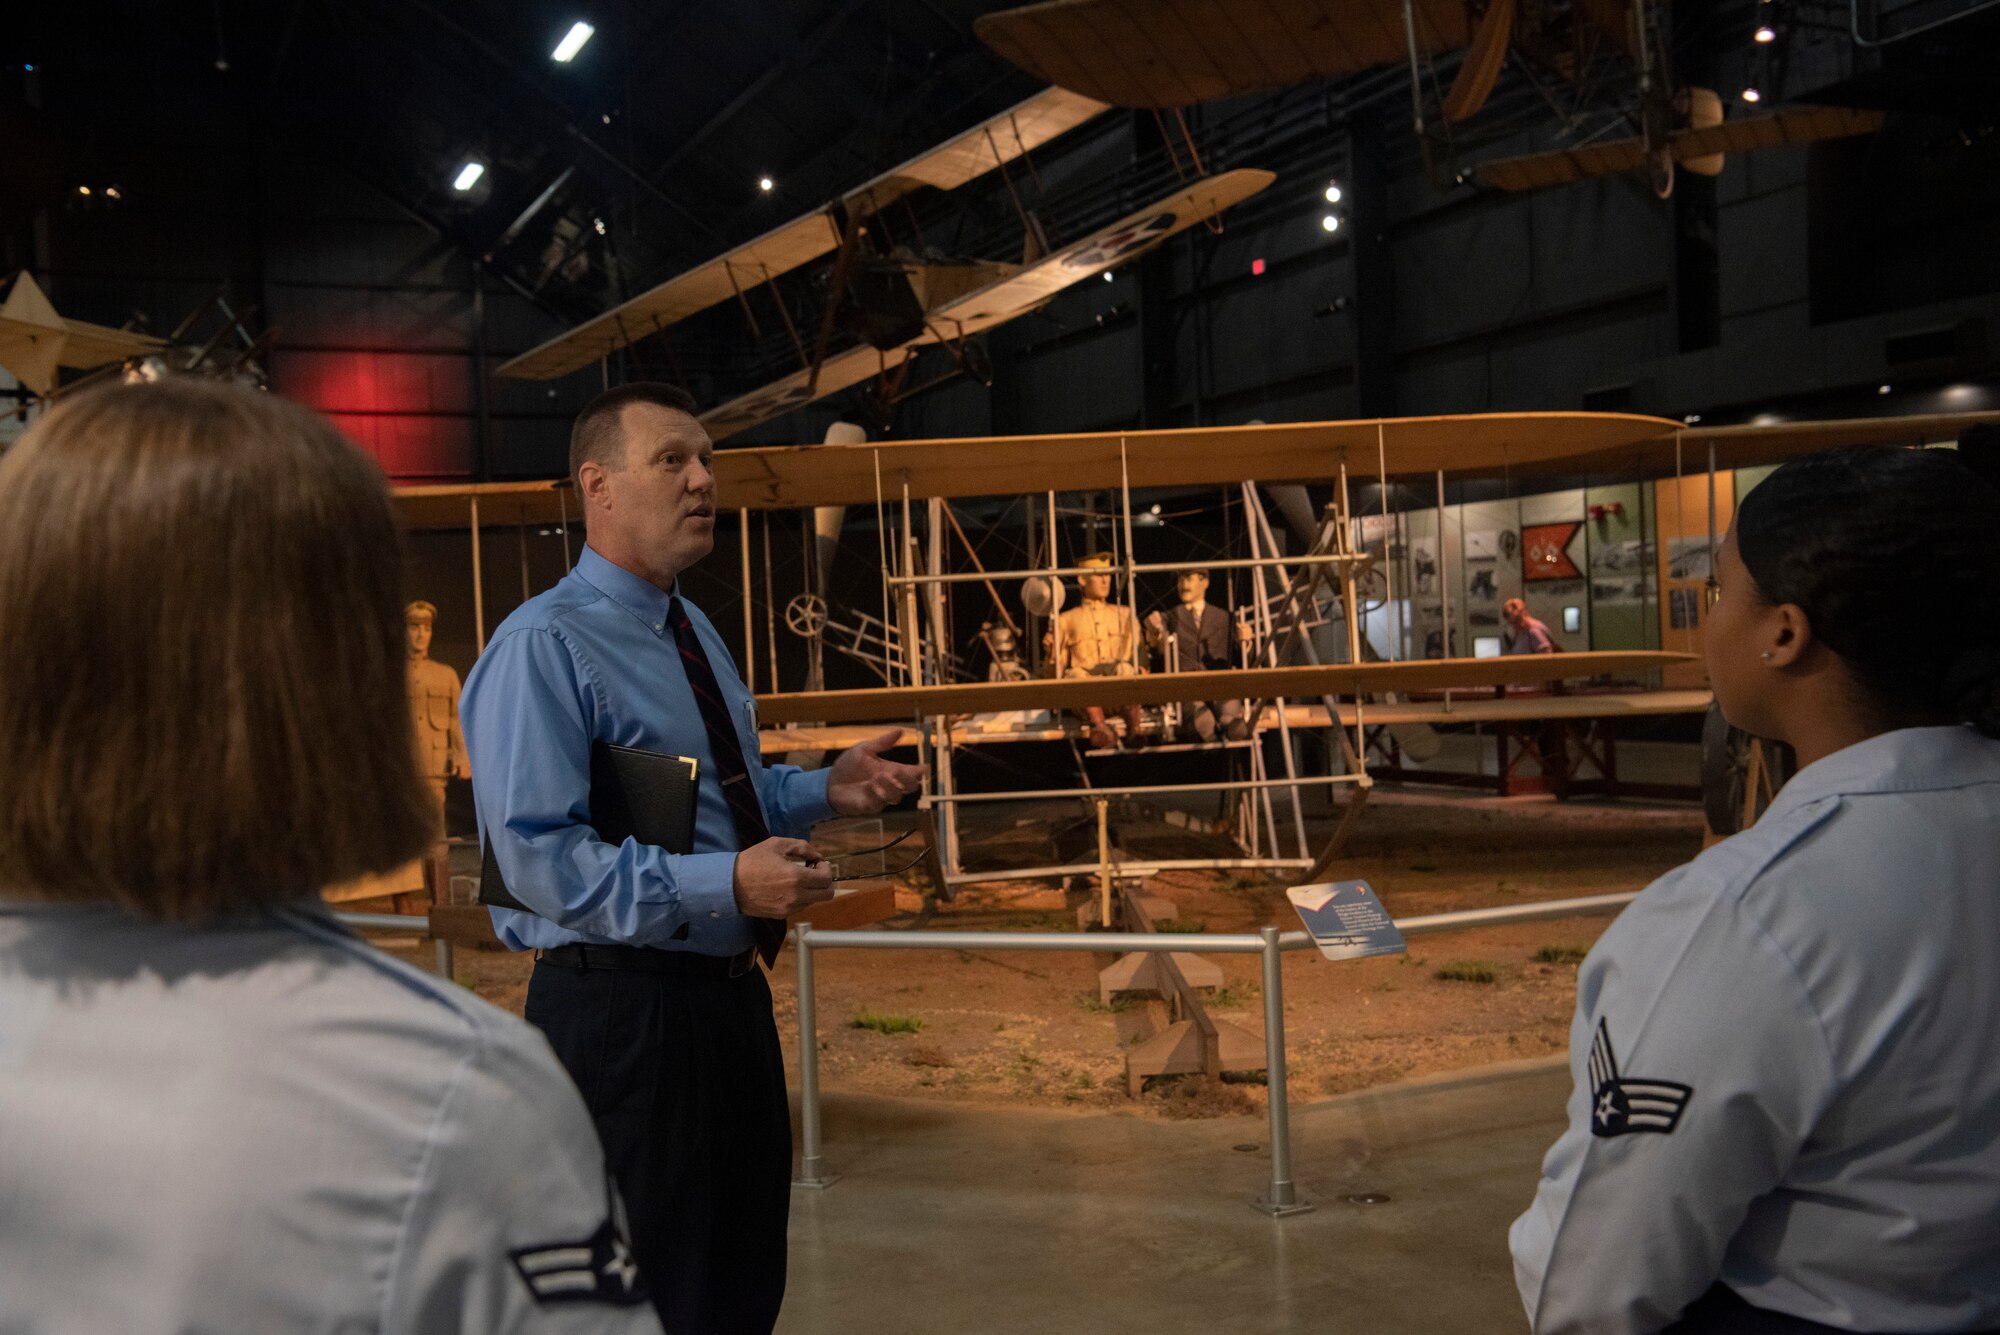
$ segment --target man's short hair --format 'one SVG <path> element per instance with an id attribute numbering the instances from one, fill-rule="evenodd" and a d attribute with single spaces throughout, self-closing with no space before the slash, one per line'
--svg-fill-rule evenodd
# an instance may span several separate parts
<path id="1" fill-rule="evenodd" d="M 571 481 L 580 487 L 580 468 L 588 460 L 614 471 L 623 466 L 625 442 L 620 425 L 624 407 L 642 402 L 697 417 L 698 403 L 687 391 L 665 382 L 637 381 L 607 389 L 588 402 L 573 423 L 570 442 L 569 467 Z"/>
<path id="2" fill-rule="evenodd" d="M 0 888 L 31 899 L 115 904 L 138 917 L 174 921 L 314 898 L 326 886 L 394 869 L 429 845 L 434 812 L 418 771 L 409 703 L 401 548 L 380 469 L 319 416 L 276 397 L 214 382 L 175 379 L 94 389 L 58 404 L 0 458 L 0 704 Z"/>
<path id="3" fill-rule="evenodd" d="M 1197 576 L 1207 582 L 1210 578 L 1209 571 L 1205 568 L 1197 567 L 1187 567 L 1176 572 L 1176 579 Z"/>

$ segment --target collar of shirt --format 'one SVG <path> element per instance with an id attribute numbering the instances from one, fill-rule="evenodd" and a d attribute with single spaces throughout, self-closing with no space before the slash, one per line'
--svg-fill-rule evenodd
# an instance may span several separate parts
<path id="1" fill-rule="evenodd" d="M 1816 800 L 1844 794 L 1942 789 L 2000 780 L 2000 744 L 1965 724 L 1901 729 L 1883 733 L 1830 754 L 1799 771 L 1782 787 L 1765 816 L 1781 815 Z"/>
<path id="2" fill-rule="evenodd" d="M 678 581 L 671 592 L 665 592 L 644 578 L 612 563 L 585 544 L 573 572 L 643 622 L 657 634 L 665 634 L 669 606 L 678 593 Z"/>

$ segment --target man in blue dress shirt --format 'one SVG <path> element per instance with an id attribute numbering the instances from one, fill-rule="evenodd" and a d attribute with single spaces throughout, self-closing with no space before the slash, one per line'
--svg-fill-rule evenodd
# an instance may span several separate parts
<path id="1" fill-rule="evenodd" d="M 584 409 L 573 428 L 570 461 L 589 537 L 574 571 L 504 621 L 467 679 L 461 707 L 482 834 L 512 894 L 534 912 L 493 909 L 496 932 L 509 947 L 537 951 L 526 1007 L 582 1091 L 627 1205 L 634 1253 L 668 1332 L 769 1332 L 783 1299 L 791 1153 L 789 1109 L 769 990 L 756 958 L 774 959 L 788 914 L 833 895 L 832 869 L 804 837 L 818 820 L 873 813 L 919 787 L 922 769 L 883 758 L 897 732 L 853 748 L 820 773 L 759 764 L 753 700 L 709 619 L 678 594 L 678 575 L 712 550 L 715 509 L 712 445 L 687 394 L 670 386 L 637 382 L 605 392 Z M 693 852 L 680 855 L 631 839 L 607 845 L 590 825 L 590 750 L 597 741 L 696 758 L 700 766 Z"/>

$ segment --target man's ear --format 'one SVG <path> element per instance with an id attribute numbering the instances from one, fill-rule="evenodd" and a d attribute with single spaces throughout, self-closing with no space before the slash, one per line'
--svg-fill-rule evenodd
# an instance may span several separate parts
<path id="1" fill-rule="evenodd" d="M 579 468 L 577 478 L 579 493 L 586 507 L 608 509 L 610 503 L 608 479 L 609 474 L 602 464 L 594 460 L 586 460 Z"/>

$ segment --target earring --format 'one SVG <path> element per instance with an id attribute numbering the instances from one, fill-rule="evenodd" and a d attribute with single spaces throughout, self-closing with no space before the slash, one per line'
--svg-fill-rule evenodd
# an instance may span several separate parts
<path id="1" fill-rule="evenodd" d="M 1772 659 L 1773 655 L 1771 651 L 1763 651 L 1760 655 L 1761 659 L 1766 660 Z"/>

